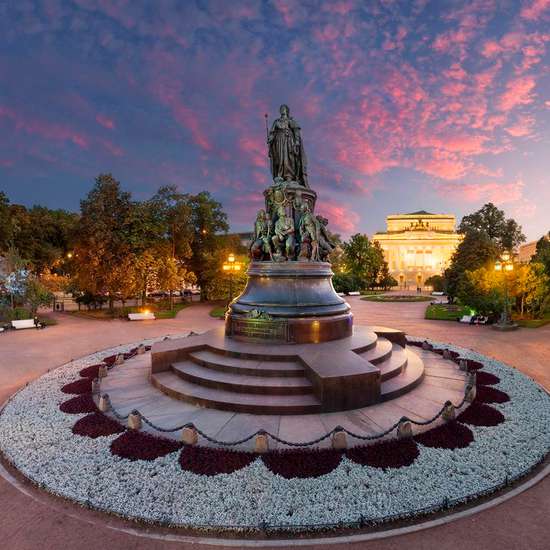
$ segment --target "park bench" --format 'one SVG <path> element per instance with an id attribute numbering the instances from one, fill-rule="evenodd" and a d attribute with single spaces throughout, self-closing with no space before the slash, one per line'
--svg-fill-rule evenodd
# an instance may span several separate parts
<path id="1" fill-rule="evenodd" d="M 129 313 L 127 318 L 131 321 L 150 320 L 155 320 L 155 316 L 153 312 L 140 312 L 138 313 Z"/>
<path id="2" fill-rule="evenodd" d="M 42 324 L 38 323 L 37 322 L 36 324 L 34 319 L 25 319 L 21 320 L 12 320 L 11 322 L 12 328 L 17 329 L 38 328 L 42 328 Z"/>
<path id="3" fill-rule="evenodd" d="M 464 315 L 459 321 L 460 323 L 471 324 L 472 320 L 472 316 L 470 315 Z"/>
<path id="4" fill-rule="evenodd" d="M 360 292 L 358 291 L 353 291 L 348 293 L 349 296 L 360 296 Z"/>

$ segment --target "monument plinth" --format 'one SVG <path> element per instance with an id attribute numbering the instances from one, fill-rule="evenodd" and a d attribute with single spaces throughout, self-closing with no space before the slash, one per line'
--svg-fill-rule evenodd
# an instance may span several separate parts
<path id="1" fill-rule="evenodd" d="M 333 288 L 329 257 L 335 246 L 325 218 L 314 214 L 318 195 L 308 184 L 307 163 L 299 125 L 290 115 L 287 105 L 283 105 L 267 136 L 273 183 L 264 191 L 265 207 L 257 213 L 250 251 L 251 260 L 246 288 L 229 306 L 225 318 L 225 327 L 195 337 L 154 344 L 152 351 L 151 383 L 172 397 L 210 408 L 257 414 L 298 414 L 355 409 L 399 396 L 418 385 L 424 374 L 424 366 L 419 357 L 407 347 L 404 332 L 379 327 L 354 327 L 350 305 Z"/>

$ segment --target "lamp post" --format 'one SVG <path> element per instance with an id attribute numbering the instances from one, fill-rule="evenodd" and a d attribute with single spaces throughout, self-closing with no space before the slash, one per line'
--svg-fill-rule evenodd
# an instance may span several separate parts
<path id="1" fill-rule="evenodd" d="M 513 271 L 514 267 L 510 253 L 504 252 L 496 262 L 494 267 L 495 271 L 503 273 L 504 281 L 504 309 L 502 313 L 500 321 L 492 326 L 496 330 L 503 330 L 505 331 L 518 329 L 518 325 L 511 320 L 508 287 L 508 273 Z"/>
<path id="2" fill-rule="evenodd" d="M 241 269 L 241 263 L 235 260 L 235 256 L 232 252 L 228 257 L 226 262 L 224 262 L 223 266 L 223 270 L 229 272 L 229 303 L 231 302 L 233 293 L 233 276 L 234 272 L 239 272 Z"/>

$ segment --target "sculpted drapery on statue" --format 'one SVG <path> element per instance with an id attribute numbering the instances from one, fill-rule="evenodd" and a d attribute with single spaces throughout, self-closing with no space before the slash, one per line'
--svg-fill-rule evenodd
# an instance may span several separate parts
<path id="1" fill-rule="evenodd" d="M 293 181 L 297 182 L 305 187 L 309 187 L 307 176 L 307 161 L 301 137 L 300 127 L 298 122 L 290 116 L 289 106 L 283 104 L 280 107 L 280 117 L 274 121 L 267 138 L 269 149 L 269 153 L 271 168 L 271 172 L 274 179 L 278 177 L 288 182 Z"/>

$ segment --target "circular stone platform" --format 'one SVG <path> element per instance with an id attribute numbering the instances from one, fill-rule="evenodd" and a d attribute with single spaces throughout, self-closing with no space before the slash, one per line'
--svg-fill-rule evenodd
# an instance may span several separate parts
<path id="1" fill-rule="evenodd" d="M 528 473 L 547 456 L 550 446 L 550 399 L 547 393 L 527 377 L 497 361 L 463 349 L 435 344 L 434 353 L 446 347 L 458 353 L 477 374 L 477 399 L 454 420 L 403 441 L 388 441 L 345 451 L 325 450 L 304 452 L 284 451 L 260 455 L 178 445 L 174 440 L 155 438 L 143 431 L 130 430 L 97 412 L 90 391 L 96 365 L 104 360 L 112 363 L 114 354 L 126 352 L 133 346 L 115 348 L 66 364 L 34 381 L 11 398 L 0 415 L 0 449 L 5 459 L 30 480 L 53 493 L 97 509 L 148 522 L 210 530 L 262 531 L 309 530 L 343 527 L 360 527 L 409 518 L 456 505 L 499 490 Z M 116 383 L 117 368 L 128 376 L 127 387 L 132 389 L 132 369 L 136 374 L 143 368 L 128 353 L 126 364 L 114 366 L 103 383 Z"/>

